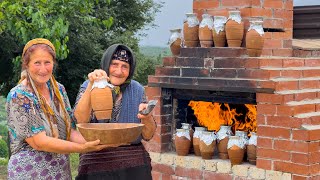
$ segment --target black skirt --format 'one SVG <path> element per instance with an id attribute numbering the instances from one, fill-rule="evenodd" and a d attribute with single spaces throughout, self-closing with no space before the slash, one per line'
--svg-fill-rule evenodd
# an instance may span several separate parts
<path id="1" fill-rule="evenodd" d="M 109 148 L 96 152 L 81 154 L 80 155 L 78 173 L 76 180 L 103 180 L 122 180 L 135 179 L 152 180 L 151 171 L 151 160 L 148 153 L 144 147 L 141 143 L 139 144 L 126 146 L 122 146 L 114 148 Z"/>

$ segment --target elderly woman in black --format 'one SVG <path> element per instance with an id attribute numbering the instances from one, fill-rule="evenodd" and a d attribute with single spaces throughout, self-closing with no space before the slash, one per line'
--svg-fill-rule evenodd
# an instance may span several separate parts
<path id="1" fill-rule="evenodd" d="M 74 110 L 74 114 L 78 123 L 99 123 L 92 111 L 90 99 L 90 91 L 95 80 L 106 78 L 111 84 L 115 86 L 113 93 L 114 94 L 112 116 L 109 122 L 116 123 L 143 123 L 144 125 L 141 136 L 134 142 L 129 145 L 107 148 L 99 152 L 81 154 L 80 159 L 77 179 L 141 179 L 145 180 L 152 179 L 151 174 L 151 160 L 148 154 L 140 140 L 150 140 L 155 132 L 156 124 L 151 114 L 143 115 L 139 112 L 147 108 L 146 99 L 143 86 L 136 81 L 132 79 L 135 68 L 136 60 L 130 48 L 124 45 L 118 44 L 114 44 L 106 50 L 101 60 L 101 69 L 98 69 L 88 74 L 88 79 L 81 86 L 78 95 Z"/>

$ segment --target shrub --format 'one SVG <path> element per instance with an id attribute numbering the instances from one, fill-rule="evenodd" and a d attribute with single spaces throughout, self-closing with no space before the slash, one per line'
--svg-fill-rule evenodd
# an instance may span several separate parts
<path id="1" fill-rule="evenodd" d="M 8 158 L 0 158 L 0 166 L 7 166 L 8 162 Z M 0 172 L 0 174 L 1 174 L 1 173 Z"/>
<path id="2" fill-rule="evenodd" d="M 8 136 L 8 129 L 6 125 L 2 124 L 0 124 L 0 135 L 4 141 L 5 140 L 6 140 Z"/>
<path id="3" fill-rule="evenodd" d="M 8 147 L 6 142 L 4 141 L 6 140 L 0 139 L 0 157 L 5 158 L 7 158 L 9 154 L 8 155 L 9 151 L 8 153 Z"/>

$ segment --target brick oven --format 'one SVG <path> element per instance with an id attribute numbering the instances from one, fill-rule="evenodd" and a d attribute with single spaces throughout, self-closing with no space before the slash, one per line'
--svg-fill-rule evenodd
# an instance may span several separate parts
<path id="1" fill-rule="evenodd" d="M 237 9 L 241 11 L 241 15 L 245 24 L 245 30 L 249 27 L 248 19 L 256 15 L 264 18 L 265 42 L 262 57 L 248 57 L 247 52 L 243 45 L 239 48 L 231 48 L 227 47 L 221 48 L 182 48 L 179 57 L 164 57 L 162 65 L 157 67 L 155 75 L 149 76 L 146 92 L 149 99 L 155 99 L 160 100 L 153 113 L 157 123 L 157 130 L 152 140 L 145 145 L 151 155 L 153 169 L 152 173 L 155 180 L 174 179 L 287 179 L 320 179 L 320 56 L 294 57 L 295 51 L 292 47 L 293 21 L 293 0 L 193 0 L 193 11 L 198 14 L 199 21 L 204 11 L 212 15 L 221 15 L 228 16 L 228 10 Z M 257 104 L 258 141 L 257 148 L 257 165 L 247 163 L 231 166 L 230 160 L 221 160 L 216 157 L 210 160 L 204 160 L 200 157 L 191 154 L 187 156 L 177 156 L 172 145 L 172 137 L 179 117 L 177 111 L 183 102 L 190 100 L 200 100 L 241 104 Z"/>

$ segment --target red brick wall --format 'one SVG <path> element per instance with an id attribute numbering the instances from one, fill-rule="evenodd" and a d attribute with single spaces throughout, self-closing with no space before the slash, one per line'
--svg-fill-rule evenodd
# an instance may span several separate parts
<path id="1" fill-rule="evenodd" d="M 313 130 L 304 128 L 304 125 L 320 125 L 320 118 L 318 114 L 310 114 L 319 112 L 319 102 L 320 94 L 318 91 L 320 84 L 317 78 L 320 74 L 318 70 L 312 68 L 319 67 L 320 59 L 286 58 L 284 59 L 266 59 L 260 63 L 262 67 L 270 72 L 270 78 L 273 78 L 274 84 L 275 94 L 271 94 L 257 93 L 256 99 L 257 103 L 258 140 L 257 159 L 257 167 L 259 168 L 292 173 L 294 178 L 292 179 L 305 179 L 310 176 L 315 175 L 319 175 L 320 167 L 320 149 L 319 145 L 320 139 L 320 129 Z M 276 80 L 278 77 L 279 81 Z"/>
<path id="2" fill-rule="evenodd" d="M 199 63 L 210 71 L 220 72 L 218 73 L 209 73 L 212 80 L 210 85 L 213 86 L 218 82 L 215 78 L 224 77 L 229 73 L 229 80 L 235 82 L 225 84 L 236 84 L 237 77 L 246 78 L 249 83 L 259 88 L 273 89 L 274 93 L 256 93 L 257 110 L 258 136 L 257 161 L 257 167 L 263 169 L 284 172 L 292 174 L 293 179 L 309 179 L 313 177 L 319 176 L 320 168 L 320 129 L 313 130 L 304 128 L 304 125 L 320 125 L 320 114 L 307 114 L 320 112 L 320 83 L 318 77 L 320 77 L 320 71 L 316 68 L 320 66 L 320 58 L 281 58 L 277 57 L 243 58 L 233 58 L 227 57 L 220 59 L 224 55 L 220 54 L 218 59 L 210 59 L 211 63 L 206 62 L 201 57 L 195 58 L 194 52 L 200 49 L 194 48 L 189 48 L 189 55 L 194 58 L 178 57 L 167 57 L 163 59 L 163 65 L 157 68 L 155 76 L 149 76 L 149 82 L 165 82 L 166 78 L 178 78 L 183 76 L 183 74 L 176 74 L 166 68 L 175 68 L 180 70 L 180 68 L 188 68 L 192 69 L 199 68 Z M 171 95 L 165 89 L 158 87 L 146 87 L 146 94 L 149 99 L 158 99 L 159 103 L 154 112 L 158 127 L 154 137 L 146 146 L 149 151 L 156 152 L 169 152 L 173 150 L 170 148 L 172 125 L 172 108 Z M 167 175 L 154 172 L 154 176 L 167 176 L 169 177 L 178 176 L 176 173 Z M 238 51 L 239 49 L 227 48 L 230 50 L 226 54 L 232 54 L 232 51 Z M 235 74 L 229 72 L 233 69 L 236 69 Z M 159 170 L 160 165 L 155 165 L 155 169 Z M 214 53 L 210 57 L 216 57 Z M 229 176 L 227 173 L 222 176 Z M 213 173 L 217 176 L 221 175 Z"/>
<path id="3" fill-rule="evenodd" d="M 258 134 L 257 161 L 257 167 L 266 170 L 278 171 L 292 174 L 292 179 L 320 179 L 320 128 L 316 125 L 320 125 L 320 84 L 319 80 L 320 74 L 320 58 L 299 58 L 287 57 L 292 55 L 292 19 L 293 0 L 194 0 L 193 6 L 194 12 L 198 13 L 198 17 L 201 21 L 201 15 L 205 10 L 212 15 L 228 15 L 228 11 L 236 8 L 240 10 L 247 29 L 249 25 L 247 20 L 252 16 L 264 16 L 264 28 L 280 28 L 285 32 L 266 32 L 263 54 L 269 56 L 282 56 L 280 57 L 263 57 L 249 58 L 245 56 L 245 49 L 235 48 L 182 48 L 180 57 L 164 57 L 162 66 L 157 67 L 155 75 L 149 76 L 148 83 L 157 87 L 146 87 L 146 93 L 149 99 L 158 99 L 159 103 L 154 112 L 154 116 L 158 125 L 154 138 L 150 142 L 145 144 L 149 151 L 163 153 L 172 151 L 170 144 L 172 140 L 172 98 L 169 90 L 160 87 L 164 85 L 179 88 L 198 86 L 194 89 L 212 90 L 231 89 L 235 90 L 240 89 L 256 90 Z M 234 175 L 176 167 L 157 163 L 153 163 L 153 179 L 178 179 L 182 177 L 192 178 L 196 176 L 202 179 L 218 178 L 233 179 Z M 300 57 L 308 57 L 302 51 Z M 315 125 L 311 128 L 306 126 Z"/>
<path id="4" fill-rule="evenodd" d="M 285 32 L 265 32 L 265 39 L 264 47 L 262 55 L 267 56 L 292 56 L 292 47 L 293 25 L 293 0 L 194 0 L 193 5 L 193 11 L 198 14 L 198 18 L 201 22 L 201 16 L 205 11 L 210 14 L 214 16 L 219 15 L 228 17 L 228 11 L 237 9 L 241 11 L 241 15 L 245 24 L 245 30 L 249 29 L 249 18 L 251 17 L 258 16 L 263 17 L 264 22 L 263 27 L 266 28 L 276 29 L 280 29 Z M 242 46 L 244 46 L 245 44 L 244 40 Z"/>

